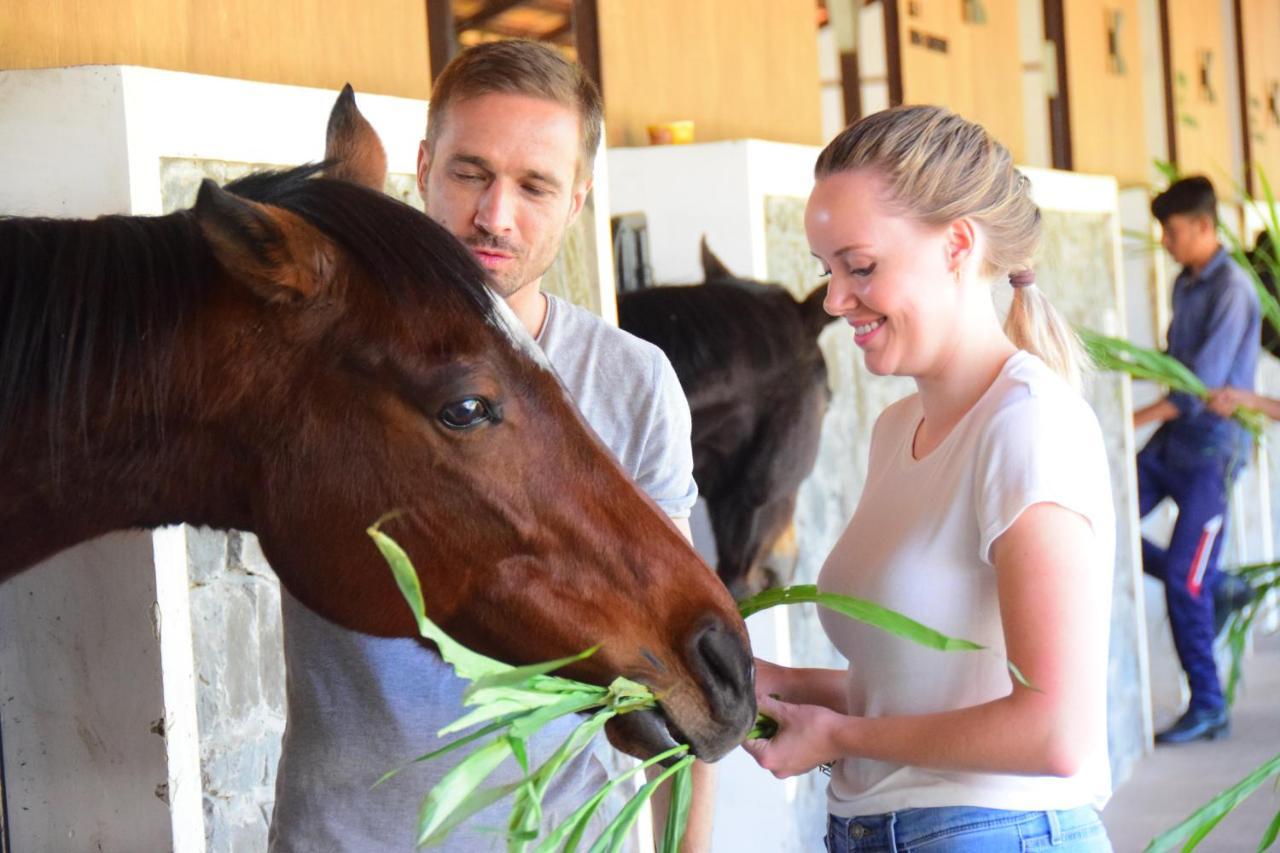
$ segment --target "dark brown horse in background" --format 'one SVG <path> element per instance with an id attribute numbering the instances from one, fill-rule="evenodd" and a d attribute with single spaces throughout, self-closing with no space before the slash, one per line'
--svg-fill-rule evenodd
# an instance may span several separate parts
<path id="1" fill-rule="evenodd" d="M 824 287 L 797 302 L 783 287 L 736 278 L 710 250 L 703 239 L 702 248 L 704 283 L 692 286 L 664 286 L 629 292 L 619 296 L 619 320 L 622 328 L 659 346 L 672 362 L 691 406 L 695 479 L 707 504 L 718 555 L 717 573 L 737 599 L 791 580 L 796 557 L 792 524 L 798 489 L 813 468 L 830 393 L 818 335 L 832 319 L 823 309 Z"/>
<path id="2" fill-rule="evenodd" d="M 670 522 L 631 482 L 591 431 L 466 248 L 427 216 L 382 194 L 386 156 L 346 89 L 331 115 L 327 166 L 252 175 L 221 189 L 206 180 L 192 209 L 156 218 L 110 216 L 90 221 L 8 218 L 0 228 L 0 581 L 70 546 L 112 530 L 184 523 L 252 531 L 287 590 L 318 613 L 350 629 L 385 636 L 416 636 L 414 621 L 364 528 L 391 509 L 400 512 L 387 528 L 415 559 L 434 620 L 477 650 L 517 663 L 555 658 L 600 643 L 603 648 L 572 671 L 600 684 L 623 674 L 654 686 L 666 716 L 627 714 L 608 732 L 616 745 L 641 756 L 668 745 L 673 732 L 711 761 L 738 743 L 755 718 L 751 662 L 744 627 L 731 599 Z"/>

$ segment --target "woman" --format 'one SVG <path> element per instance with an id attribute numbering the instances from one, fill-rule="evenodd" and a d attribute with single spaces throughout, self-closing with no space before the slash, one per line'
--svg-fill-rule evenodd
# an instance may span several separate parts
<path id="1" fill-rule="evenodd" d="M 1078 391 L 1078 342 L 1035 286 L 1029 267 L 1040 233 L 1040 215 L 1007 151 L 978 126 L 940 108 L 912 105 L 871 115 L 842 132 L 820 155 L 805 218 L 809 244 L 831 278 L 825 309 L 847 320 L 873 374 L 912 376 L 918 392 L 888 407 L 873 429 L 867 482 L 854 515 L 820 573 L 820 589 L 872 599 L 950 634 L 981 642 L 991 651 L 942 654 L 822 611 L 825 632 L 850 662 L 848 670 L 793 669 L 758 661 L 757 688 L 760 710 L 780 723 L 777 736 L 746 745 L 759 764 L 783 778 L 832 762 L 827 843 L 830 850 L 1022 850 L 1042 844 L 1063 851 L 1111 850 L 1096 811 L 1110 794 L 1104 697 L 1115 519 L 1099 423 Z M 991 281 L 1016 288 L 1003 330 L 992 301 Z M 1014 662 L 1034 687 L 1017 685 L 1005 662 Z"/>

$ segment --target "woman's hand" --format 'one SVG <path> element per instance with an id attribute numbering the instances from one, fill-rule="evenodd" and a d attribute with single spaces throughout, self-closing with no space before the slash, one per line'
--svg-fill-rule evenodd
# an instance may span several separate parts
<path id="1" fill-rule="evenodd" d="M 743 743 L 743 747 L 760 765 L 778 778 L 785 778 L 805 773 L 841 757 L 837 742 L 837 735 L 842 725 L 847 725 L 850 718 L 820 706 L 788 704 L 761 693 L 758 697 L 758 711 L 778 723 L 778 729 L 772 738 L 749 740 Z"/>

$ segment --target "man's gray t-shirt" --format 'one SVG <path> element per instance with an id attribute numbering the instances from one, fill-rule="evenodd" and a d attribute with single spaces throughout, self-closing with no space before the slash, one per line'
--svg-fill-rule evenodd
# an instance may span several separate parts
<path id="1" fill-rule="evenodd" d="M 420 801 L 441 776 L 465 756 L 465 750 L 410 767 L 371 791 L 379 776 L 443 745 L 435 733 L 464 714 L 461 698 L 466 684 L 433 652 L 411 638 L 376 638 L 343 629 L 312 613 L 282 590 L 288 709 L 270 838 L 272 853 L 413 851 Z M 690 411 L 673 369 L 661 351 L 576 306 L 548 295 L 548 313 L 538 342 L 588 422 L 640 486 L 670 517 L 687 517 L 697 497 L 692 471 Z M 589 748 L 566 768 L 544 800 L 547 826 L 566 816 L 605 781 L 602 765 Z M 445 849 L 459 851 L 504 850 L 509 799 L 478 814 L 452 836 Z M 530 743 L 530 763 L 538 763 L 559 745 L 578 721 L 570 718 L 550 727 Z M 518 780 L 519 768 L 510 760 L 489 780 L 489 785 Z"/>

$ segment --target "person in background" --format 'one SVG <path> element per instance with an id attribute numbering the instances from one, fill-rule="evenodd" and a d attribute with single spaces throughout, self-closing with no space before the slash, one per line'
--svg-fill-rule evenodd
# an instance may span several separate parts
<path id="1" fill-rule="evenodd" d="M 796 669 L 757 662 L 759 710 L 779 723 L 775 737 L 746 744 L 761 766 L 782 778 L 831 762 L 827 849 L 972 851 L 1050 849 L 1074 853 L 1111 850 L 1097 811 L 1111 794 L 1106 725 L 1106 680 L 1115 523 L 1105 447 L 1096 417 L 1077 389 L 1081 347 L 1035 283 L 1029 267 L 1041 233 L 1040 213 L 1008 151 L 981 127 L 939 107 L 908 105 L 867 116 L 844 131 L 820 154 L 804 220 L 810 248 L 830 274 L 827 311 L 846 320 L 872 374 L 912 377 L 918 392 L 887 407 L 874 426 L 866 484 L 852 518 L 820 571 L 819 589 L 870 599 L 947 633 L 983 644 L 990 652 L 943 654 L 821 610 L 824 631 L 850 663 L 847 670 Z M 1015 289 L 1003 329 L 994 306 L 991 283 Z M 1005 659 L 1018 666 L 1033 687 L 1013 681 Z"/>
<path id="2" fill-rule="evenodd" d="M 541 291 L 541 281 L 590 192 L 593 160 L 600 140 L 602 107 L 598 91 L 580 69 L 543 44 L 508 40 L 474 47 L 458 55 L 434 81 L 427 132 L 418 152 L 418 187 L 428 213 L 468 246 L 490 275 L 492 287 L 504 298 L 560 376 L 587 421 L 641 487 L 688 537 L 688 516 L 698 493 L 693 479 L 690 411 L 673 369 L 660 350 L 608 324 L 591 313 Z M 463 682 L 435 652 L 415 640 L 376 638 L 346 631 L 314 614 L 282 591 L 288 708 L 270 837 L 271 853 L 347 850 L 371 853 L 414 850 L 421 797 L 468 753 L 464 750 L 409 767 L 374 789 L 379 776 L 443 745 L 435 733 L 463 715 Z M 606 780 L 600 761 L 588 749 L 558 775 L 544 798 L 545 825 L 556 826 Z M 476 814 L 449 838 L 446 849 L 463 853 L 504 849 L 509 799 Z M 710 765 L 696 764 L 694 776 L 694 801 L 683 850 L 708 850 L 714 777 Z M 546 728 L 528 743 L 531 764 L 543 762 L 578 722 L 570 717 Z M 519 781 L 521 769 L 512 760 L 489 781 L 495 785 Z"/>
<path id="3" fill-rule="evenodd" d="M 1176 391 L 1134 413 L 1135 428 L 1154 422 L 1161 425 L 1137 456 L 1140 516 L 1144 517 L 1166 498 L 1174 500 L 1179 512 L 1167 549 L 1143 539 L 1143 571 L 1163 582 L 1174 645 L 1190 688 L 1190 700 L 1184 715 L 1154 738 L 1161 745 L 1222 737 L 1229 733 L 1229 718 L 1214 659 L 1215 597 L 1221 595 L 1219 565 L 1227 517 L 1228 495 L 1232 481 L 1248 460 L 1252 438 L 1238 423 L 1216 413 L 1194 395 Z M 1217 199 L 1209 179 L 1196 176 L 1178 180 L 1152 201 L 1151 210 L 1162 226 L 1162 244 L 1173 260 L 1183 266 L 1174 283 L 1172 314 L 1168 335 L 1168 353 L 1192 370 L 1210 389 L 1227 384 L 1252 390 L 1260 345 L 1260 304 L 1252 283 L 1222 247 L 1217 235 Z"/>

